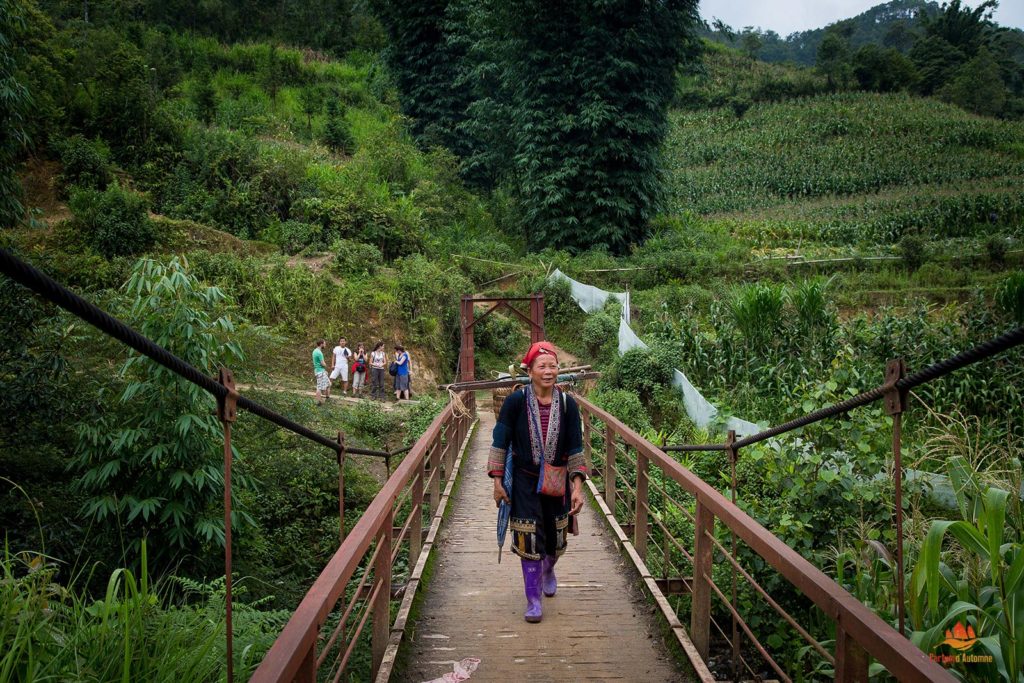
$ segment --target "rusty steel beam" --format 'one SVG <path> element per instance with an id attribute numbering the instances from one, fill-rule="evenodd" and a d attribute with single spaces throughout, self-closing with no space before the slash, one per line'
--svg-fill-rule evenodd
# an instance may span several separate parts
<path id="1" fill-rule="evenodd" d="M 460 382 L 439 386 L 440 389 L 456 391 L 472 391 L 508 387 L 528 384 L 531 380 L 527 377 L 516 377 L 491 380 L 476 380 L 469 382 Z M 558 383 L 596 379 L 601 378 L 601 373 L 593 371 L 567 372 L 558 375 L 556 379 Z"/>
<path id="2" fill-rule="evenodd" d="M 664 595 L 679 595 L 692 593 L 692 577 L 671 577 L 667 578 L 655 578 L 654 580 L 658 587 Z"/>
<path id="3" fill-rule="evenodd" d="M 463 299 L 476 303 L 490 303 L 502 301 L 530 301 L 534 298 L 530 296 L 524 297 L 474 297 L 466 295 Z"/>

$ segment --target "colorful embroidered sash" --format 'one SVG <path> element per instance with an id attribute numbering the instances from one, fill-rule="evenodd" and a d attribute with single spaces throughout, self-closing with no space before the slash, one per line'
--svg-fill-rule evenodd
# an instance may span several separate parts
<path id="1" fill-rule="evenodd" d="M 555 459 L 560 428 L 561 408 L 562 397 L 560 389 L 553 389 L 548 428 L 545 436 L 542 432 L 539 405 L 532 387 L 528 384 L 525 388 L 525 398 L 533 464 L 540 465 L 542 455 L 543 460 L 550 464 Z"/>

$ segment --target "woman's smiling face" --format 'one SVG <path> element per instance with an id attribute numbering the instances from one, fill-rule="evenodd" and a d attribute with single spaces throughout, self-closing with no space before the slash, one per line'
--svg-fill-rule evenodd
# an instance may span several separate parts
<path id="1" fill-rule="evenodd" d="M 540 354 L 533 362 L 528 371 L 531 381 L 536 387 L 550 389 L 555 385 L 558 373 L 558 365 L 556 357 L 549 354 Z"/>

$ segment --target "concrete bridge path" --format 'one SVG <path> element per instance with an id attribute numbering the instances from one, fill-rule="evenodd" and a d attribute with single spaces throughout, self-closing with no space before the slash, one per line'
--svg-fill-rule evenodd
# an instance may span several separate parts
<path id="1" fill-rule="evenodd" d="M 527 624 L 522 617 L 525 602 L 519 558 L 506 548 L 498 565 L 495 531 L 496 511 L 485 467 L 495 418 L 488 402 L 480 401 L 480 423 L 470 445 L 451 516 L 442 532 L 437 565 L 426 590 L 425 600 L 415 627 L 406 631 L 403 673 L 394 678 L 415 683 L 430 681 L 452 671 L 454 662 L 471 657 L 482 660 L 470 680 L 476 681 L 642 681 L 646 683 L 688 680 L 676 667 L 662 642 L 652 607 L 640 593 L 603 522 L 589 504 L 583 507 L 580 536 L 570 536 L 569 547 L 557 565 L 558 591 L 554 598 L 544 598 L 544 617 L 540 624 Z"/>

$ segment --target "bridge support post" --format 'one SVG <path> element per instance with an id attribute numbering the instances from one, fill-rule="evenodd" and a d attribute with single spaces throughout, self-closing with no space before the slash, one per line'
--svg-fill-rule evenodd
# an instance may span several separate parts
<path id="1" fill-rule="evenodd" d="M 386 515 L 378 541 L 379 547 L 374 567 L 374 579 L 378 586 L 372 605 L 372 633 L 371 637 L 372 659 L 372 670 L 371 677 L 375 679 L 388 645 L 390 636 L 391 559 L 393 531 L 393 509 Z"/>
<path id="2" fill-rule="evenodd" d="M 474 316 L 473 299 L 471 295 L 463 295 L 461 299 L 461 329 L 462 333 L 460 355 L 461 381 L 472 381 L 475 376 L 474 341 Z"/>
<path id="3" fill-rule="evenodd" d="M 906 365 L 902 359 L 893 359 L 888 362 L 886 367 L 884 389 L 886 390 L 884 403 L 886 411 L 893 418 L 893 430 L 892 441 L 895 514 L 896 556 L 896 594 L 898 618 L 898 630 L 901 635 L 905 635 L 904 564 L 903 541 L 902 478 L 901 442 L 902 438 L 902 414 L 906 405 L 906 395 L 896 387 L 896 383 L 906 376 Z"/>
<path id="4" fill-rule="evenodd" d="M 705 662 L 709 658 L 710 622 L 711 575 L 713 545 L 709 536 L 714 534 L 714 514 L 698 500 L 696 505 L 695 526 L 693 593 L 691 604 L 691 625 L 690 634 L 697 652 Z"/>
<path id="5" fill-rule="evenodd" d="M 302 660 L 300 666 L 293 679 L 293 683 L 316 683 L 317 677 L 317 663 L 316 648 L 314 643 L 309 649 L 307 653 Z"/>
<path id="6" fill-rule="evenodd" d="M 423 538 L 422 533 L 422 526 L 424 491 L 424 482 L 427 472 L 425 463 L 422 459 L 416 471 L 412 484 L 411 503 L 410 515 L 412 515 L 409 527 L 409 559 L 408 563 L 410 570 L 415 567 L 422 549 Z"/>
<path id="7" fill-rule="evenodd" d="M 837 632 L 835 658 L 835 680 L 839 683 L 868 683 L 869 662 L 867 653 L 856 641 L 847 634 L 841 623 L 837 623 Z"/>
<path id="8" fill-rule="evenodd" d="M 545 339 L 544 318 L 544 297 L 543 293 L 535 293 L 530 295 L 530 311 L 531 331 L 531 344 Z"/>
<path id="9" fill-rule="evenodd" d="M 236 421 L 238 395 L 232 373 L 229 369 L 223 367 L 219 368 L 219 382 L 226 390 L 225 396 L 218 400 L 218 419 L 222 422 L 224 438 L 224 524 L 225 552 L 225 613 L 226 635 L 226 670 L 227 680 L 233 680 L 233 610 L 232 587 L 232 484 L 231 479 L 233 458 L 232 437 L 232 424 Z"/>
<path id="10" fill-rule="evenodd" d="M 648 507 L 649 459 L 637 448 L 636 500 L 635 505 L 634 547 L 640 558 L 646 561 L 647 555 Z M 669 543 L 665 542 L 666 548 Z"/>
<path id="11" fill-rule="evenodd" d="M 616 468 L 615 461 L 616 457 L 615 440 L 615 434 L 612 429 L 611 425 L 605 424 L 605 431 L 606 461 L 604 472 L 605 488 L 605 500 L 610 510 L 614 516 L 616 512 Z"/>
<path id="12" fill-rule="evenodd" d="M 345 436 L 343 432 L 339 431 L 337 435 L 338 451 L 337 449 L 338 471 L 338 494 L 339 516 L 339 544 L 343 542 L 345 537 L 345 507 L 344 492 L 345 488 L 344 475 L 345 451 Z"/>
<path id="13" fill-rule="evenodd" d="M 580 407 L 583 438 L 582 437 L 586 462 L 589 466 L 593 464 L 592 455 L 592 449 L 591 438 L 593 427 L 589 411 Z M 588 471 L 588 476 L 591 474 Z"/>
<path id="14" fill-rule="evenodd" d="M 441 483 L 441 451 L 442 443 L 440 430 L 430 446 L 430 474 L 432 478 L 429 489 L 430 493 L 430 510 L 431 518 L 436 512 L 440 501 Z"/>
<path id="15" fill-rule="evenodd" d="M 732 667 L 733 680 L 738 680 L 740 673 L 741 647 L 741 636 L 736 616 L 738 608 L 738 596 L 737 575 L 735 566 L 730 563 L 731 573 L 731 602 L 732 606 L 731 615 Z M 736 430 L 728 430 L 726 442 L 726 452 L 730 462 L 731 482 L 731 501 L 735 506 L 737 497 L 737 484 L 736 467 L 738 459 L 738 452 L 734 445 L 736 440 Z M 738 557 L 735 532 L 731 532 L 731 552 L 734 559 Z"/>

